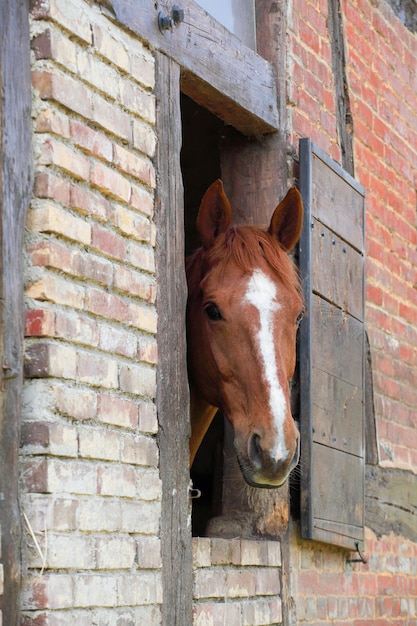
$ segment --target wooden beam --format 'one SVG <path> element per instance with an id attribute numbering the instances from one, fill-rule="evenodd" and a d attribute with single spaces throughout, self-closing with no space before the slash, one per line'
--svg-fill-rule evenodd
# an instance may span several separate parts
<path id="1" fill-rule="evenodd" d="M 27 0 L 3 0 L 0 4 L 0 90 L 2 97 L 0 104 L 0 238 L 1 246 L 0 263 L 0 330 L 0 500 L 1 558 L 4 569 L 4 600 L 2 606 L 4 624 L 15 626 L 19 623 L 19 599 L 21 580 L 21 521 L 18 492 L 18 454 L 20 437 L 23 355 L 23 300 L 22 251 L 24 226 L 32 188 L 31 109 L 31 95 L 29 29 L 29 9 Z"/>
<path id="2" fill-rule="evenodd" d="M 159 427 L 158 439 L 160 454 L 160 467 L 162 486 L 161 542 L 163 582 L 163 625 L 172 626 L 192 623 L 192 548 L 191 537 L 189 488 L 189 438 L 190 434 L 189 401 L 186 361 L 185 313 L 187 293 L 184 260 L 184 208 L 182 180 L 180 166 L 181 126 L 179 66 L 165 55 L 157 53 L 157 119 L 158 149 L 156 163 L 159 182 L 157 189 L 155 216 L 157 224 L 157 264 L 158 286 L 157 308 L 158 316 L 158 334 L 157 408 Z"/>
<path id="3" fill-rule="evenodd" d="M 277 130 L 279 123 L 277 106 L 276 82 L 273 68 L 266 60 L 247 47 L 236 37 L 220 24 L 193 0 L 183 0 L 179 3 L 184 11 L 184 21 L 171 29 L 161 32 L 158 23 L 158 14 L 170 15 L 172 4 L 150 0 L 107 0 L 107 4 L 113 11 L 118 21 L 154 47 L 177 62 L 181 69 L 181 88 L 184 93 L 228 123 L 232 125 L 245 135 L 260 135 Z"/>

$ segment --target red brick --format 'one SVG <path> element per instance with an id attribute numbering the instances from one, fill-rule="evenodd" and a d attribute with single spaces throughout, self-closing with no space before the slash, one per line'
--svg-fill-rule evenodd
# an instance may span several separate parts
<path id="1" fill-rule="evenodd" d="M 118 370 L 116 362 L 106 357 L 102 357 L 94 354 L 79 352 L 77 356 L 77 380 L 83 383 L 113 389 L 118 388 Z"/>
<path id="2" fill-rule="evenodd" d="M 25 319 L 25 337 L 46 336 L 54 337 L 55 333 L 55 319 L 54 314 L 51 310 L 32 309 L 26 310 Z"/>
<path id="3" fill-rule="evenodd" d="M 113 163 L 118 169 L 137 179 L 152 188 L 155 186 L 155 174 L 153 165 L 150 161 L 116 144 L 113 144 Z"/>
<path id="4" fill-rule="evenodd" d="M 128 321 L 128 308 L 121 298 L 115 295 L 93 288 L 88 291 L 86 303 L 87 310 L 99 316 L 123 322 Z"/>
<path id="5" fill-rule="evenodd" d="M 76 145 L 89 154 L 96 156 L 108 162 L 111 162 L 113 153 L 112 146 L 112 142 L 102 134 L 77 121 L 73 121 L 70 125 L 70 129 L 71 137 Z"/>
<path id="6" fill-rule="evenodd" d="M 62 204 L 67 206 L 69 205 L 70 189 L 70 185 L 68 181 L 63 179 L 48 171 L 44 171 L 39 173 L 36 177 L 35 182 L 35 195 L 40 198 L 46 198 L 53 199 Z"/>
<path id="7" fill-rule="evenodd" d="M 112 258 L 124 261 L 126 257 L 126 242 L 123 237 L 115 233 L 105 229 L 98 225 L 93 225 L 92 230 L 92 246 L 97 250 Z"/>
<path id="8" fill-rule="evenodd" d="M 132 124 L 129 114 L 116 107 L 114 102 L 111 102 L 106 100 L 97 94 L 92 94 L 92 107 L 93 111 L 90 119 L 114 135 L 129 143 L 131 143 L 133 139 Z"/>
<path id="9" fill-rule="evenodd" d="M 155 301 L 155 295 L 156 289 L 154 279 L 145 274 L 142 274 L 123 266 L 120 266 L 115 269 L 114 278 L 114 287 L 116 289 L 137 297 L 145 301 L 152 303 Z"/>
<path id="10" fill-rule="evenodd" d="M 98 400 L 97 415 L 97 419 L 103 423 L 112 424 L 134 429 L 138 426 L 138 408 L 137 404 L 129 400 L 122 399 L 118 397 L 107 394 L 100 394 Z"/>
<path id="11" fill-rule="evenodd" d="M 77 185 L 71 185 L 70 190 L 70 206 L 86 214 L 91 215 L 104 222 L 108 222 L 111 211 L 110 203 L 104 198 L 94 193 L 86 187 L 82 187 Z"/>
<path id="12" fill-rule="evenodd" d="M 32 82 L 35 89 L 38 90 L 40 98 L 44 100 L 51 100 L 55 101 L 87 119 L 91 119 L 93 112 L 88 89 L 76 80 L 66 75 L 44 71 L 35 70 L 32 74 Z"/>

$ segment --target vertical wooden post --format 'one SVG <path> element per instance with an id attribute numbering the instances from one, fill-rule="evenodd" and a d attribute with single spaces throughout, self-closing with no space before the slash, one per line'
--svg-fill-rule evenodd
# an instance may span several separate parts
<path id="1" fill-rule="evenodd" d="M 157 235 L 158 319 L 158 377 L 157 406 L 159 425 L 160 468 L 162 483 L 162 508 L 161 531 L 163 571 L 163 624 L 167 626 L 185 626 L 192 623 L 192 564 L 191 513 L 188 493 L 189 481 L 189 438 L 190 432 L 188 387 L 186 364 L 186 346 L 185 313 L 187 294 L 184 261 L 184 215 L 183 188 L 180 167 L 181 132 L 180 89 L 180 69 L 178 64 L 162 54 L 157 52 L 157 127 L 158 139 L 157 170 L 158 178 L 156 208 Z"/>
<path id="2" fill-rule="evenodd" d="M 222 176 L 228 196 L 234 209 L 234 219 L 240 223 L 263 223 L 267 221 L 278 202 L 286 194 L 288 177 L 292 175 L 287 166 L 286 117 L 286 3 L 273 0 L 256 0 L 257 53 L 265 58 L 275 70 L 279 127 L 277 131 L 266 135 L 249 137 L 237 136 L 231 131 L 231 138 L 227 136 L 223 145 L 222 164 Z"/>
<path id="3" fill-rule="evenodd" d="M 0 8 L 0 212 L 1 267 L 0 272 L 0 498 L 1 558 L 4 570 L 4 593 L 2 605 L 3 623 L 12 626 L 19 624 L 19 601 L 21 570 L 21 517 L 19 509 L 18 484 L 18 451 L 19 447 L 23 357 L 23 301 L 22 252 L 24 225 L 32 187 L 30 46 L 29 48 L 28 0 L 2 0 Z"/>

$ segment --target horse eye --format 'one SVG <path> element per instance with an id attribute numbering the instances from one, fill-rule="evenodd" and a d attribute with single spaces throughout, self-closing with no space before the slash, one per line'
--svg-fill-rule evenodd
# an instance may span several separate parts
<path id="1" fill-rule="evenodd" d="M 221 313 L 219 309 L 215 303 L 208 303 L 205 307 L 204 309 L 206 313 L 210 320 L 214 321 L 218 321 L 222 319 L 222 317 Z"/>
<path id="2" fill-rule="evenodd" d="M 300 324 L 305 314 L 305 310 L 303 309 L 298 315 L 296 319 L 296 326 L 298 327 Z"/>

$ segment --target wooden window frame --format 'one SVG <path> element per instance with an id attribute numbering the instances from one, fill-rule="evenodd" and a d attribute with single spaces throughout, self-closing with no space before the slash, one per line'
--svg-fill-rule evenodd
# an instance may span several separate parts
<path id="1" fill-rule="evenodd" d="M 186 369 L 185 333 L 184 214 L 182 179 L 179 159 L 181 138 L 180 91 L 240 132 L 239 145 L 230 148 L 222 160 L 222 175 L 231 204 L 239 208 L 238 221 L 266 222 L 287 188 L 285 86 L 285 7 L 280 8 L 271 0 L 257 0 L 257 30 L 263 34 L 258 40 L 258 54 L 245 45 L 192 0 L 184 0 L 178 3 L 184 12 L 184 21 L 168 30 L 161 31 L 158 22 L 159 15 L 171 16 L 174 2 L 142 0 L 139 8 L 136 0 L 105 0 L 105 4 L 119 23 L 132 31 L 154 49 L 156 61 L 156 83 L 158 148 L 156 158 L 158 182 L 156 192 L 158 307 L 158 345 L 159 351 L 157 407 L 159 423 L 160 465 L 162 484 L 162 510 L 161 529 L 163 576 L 163 624 L 192 623 L 192 555 L 189 488 L 189 468 L 185 460 L 188 449 L 189 425 L 189 402 Z"/>

